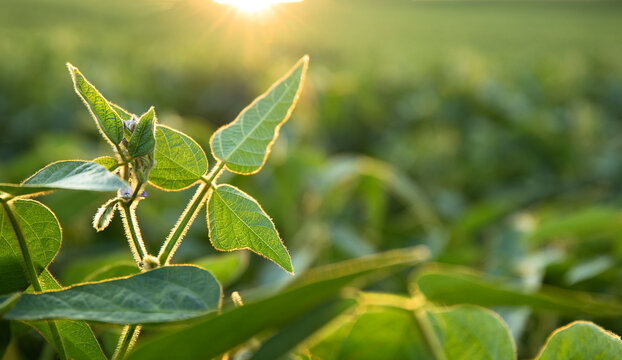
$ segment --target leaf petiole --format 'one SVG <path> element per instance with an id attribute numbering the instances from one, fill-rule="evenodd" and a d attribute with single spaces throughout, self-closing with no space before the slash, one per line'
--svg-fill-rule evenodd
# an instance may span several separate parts
<path id="1" fill-rule="evenodd" d="M 158 256 L 159 264 L 164 265 L 169 263 L 171 259 L 186 233 L 192 223 L 205 203 L 212 189 L 215 185 L 217 179 L 224 169 L 225 163 L 219 161 L 209 173 L 201 177 L 202 184 L 199 185 L 195 194 L 187 206 L 169 235 L 163 245 Z"/>

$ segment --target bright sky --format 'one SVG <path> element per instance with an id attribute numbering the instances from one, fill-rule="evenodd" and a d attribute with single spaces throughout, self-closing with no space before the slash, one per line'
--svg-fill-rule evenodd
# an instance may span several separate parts
<path id="1" fill-rule="evenodd" d="M 240 10 L 250 13 L 256 12 L 270 8 L 273 4 L 286 3 L 300 2 L 304 0 L 213 0 L 217 3 L 225 4 L 234 6 Z"/>

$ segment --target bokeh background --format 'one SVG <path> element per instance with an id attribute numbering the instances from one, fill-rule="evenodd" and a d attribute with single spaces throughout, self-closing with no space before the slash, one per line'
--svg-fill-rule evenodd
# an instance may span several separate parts
<path id="1" fill-rule="evenodd" d="M 74 91 L 64 63 L 72 62 L 111 100 L 138 114 L 154 104 L 160 121 L 192 136 L 208 151 L 212 131 L 226 123 L 306 53 L 311 57 L 310 71 L 301 102 L 280 136 L 263 171 L 251 177 L 231 176 L 227 178 L 256 198 L 273 218 L 293 256 L 297 273 L 312 266 L 418 244 L 429 245 L 437 261 L 504 277 L 517 286 L 534 290 L 546 285 L 622 297 L 622 5 L 621 1 L 512 1 L 307 0 L 251 15 L 205 0 L 1 0 L 0 5 L 0 182 L 19 182 L 53 160 L 90 159 L 111 153 Z M 82 193 L 58 193 L 42 198 L 57 214 L 64 229 L 63 247 L 51 270 L 65 286 L 80 279 L 85 271 L 109 260 L 131 261 L 118 218 L 106 232 L 96 233 L 90 226 L 93 215 L 106 196 Z M 141 203 L 138 213 L 147 245 L 155 253 L 193 192 L 166 193 L 148 187 L 149 198 Z M 500 311 L 517 338 L 521 357 L 533 356 L 553 329 L 577 318 L 541 313 Z M 250 264 L 226 289 L 241 290 L 275 282 L 288 276 L 274 265 L 253 254 L 240 258 Z M 198 218 L 176 256 L 177 263 L 216 253 L 210 246 L 204 216 Z M 377 285 L 376 291 L 406 292 L 410 284 L 405 272 Z M 597 318 L 596 323 L 622 334 L 622 319 Z M 105 346 L 114 347 L 113 335 Z"/>

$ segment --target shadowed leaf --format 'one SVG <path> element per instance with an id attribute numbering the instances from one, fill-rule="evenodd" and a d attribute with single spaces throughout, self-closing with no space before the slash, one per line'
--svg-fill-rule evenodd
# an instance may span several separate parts
<path id="1" fill-rule="evenodd" d="M 19 199 L 12 203 L 16 219 L 24 237 L 37 273 L 43 271 L 56 255 L 60 247 L 61 241 L 61 230 L 58 221 L 53 213 L 41 203 L 33 200 Z M 4 208 L 0 207 L 0 294 L 18 291 L 24 291 L 30 284 L 27 275 L 23 255 L 16 235 Z"/>
<path id="2" fill-rule="evenodd" d="M 53 163 L 45 167 L 19 185 L 9 184 L 0 184 L 0 192 L 4 192 L 16 196 L 30 195 L 55 190 L 76 190 L 106 192 L 111 191 L 115 191 L 128 185 L 124 181 L 108 171 L 105 167 L 94 162 L 75 160 L 61 161 Z"/>
<path id="3" fill-rule="evenodd" d="M 10 312 L 5 317 L 9 319 L 24 320 L 63 319 L 92 321 L 117 324 L 140 324 L 168 322 L 186 319 L 206 314 L 219 308 L 222 291 L 220 285 L 209 272 L 194 266 L 171 266 L 157 269 L 125 278 L 74 286 L 60 291 L 34 294 L 24 294 Z"/>
<path id="4" fill-rule="evenodd" d="M 55 322 L 60 334 L 65 349 L 69 357 L 76 360 L 107 360 L 92 330 L 88 324 L 80 321 L 62 320 L 56 320 Z M 63 289 L 47 269 L 41 273 L 39 279 L 45 291 Z M 48 321 L 35 321 L 33 322 L 26 323 L 38 331 L 52 344 L 54 344 L 53 338 L 50 332 Z"/>

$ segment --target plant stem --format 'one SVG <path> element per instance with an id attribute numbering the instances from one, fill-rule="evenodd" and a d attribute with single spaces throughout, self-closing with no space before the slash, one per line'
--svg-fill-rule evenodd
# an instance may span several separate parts
<path id="1" fill-rule="evenodd" d="M 440 360 L 447 360 L 442 346 L 432 326 L 426 317 L 426 313 L 424 309 L 420 308 L 415 310 L 414 311 L 413 316 L 414 322 L 420 333 L 424 343 L 432 356 L 433 359 Z"/>
<path id="2" fill-rule="evenodd" d="M 124 328 L 118 344 L 114 354 L 110 360 L 123 360 L 137 339 L 141 329 L 141 325 L 131 325 Z"/>
<path id="3" fill-rule="evenodd" d="M 19 244 L 22 255 L 26 266 L 27 274 L 35 292 L 42 292 L 43 289 L 39 280 L 33 260 L 25 238 L 21 228 L 15 216 L 15 211 L 12 205 L 3 199 L 0 203 L 8 217 Z M 68 359 L 58 328 L 54 321 L 47 321 L 53 341 L 56 345 L 59 357 L 63 360 Z"/>
<path id="4" fill-rule="evenodd" d="M 226 164 L 219 161 L 213 169 L 208 175 L 201 178 L 203 183 L 199 185 L 193 197 L 175 225 L 162 247 L 158 256 L 159 263 L 162 265 L 167 265 L 181 242 L 187 231 L 193 222 L 209 195 L 211 190 L 215 184 L 215 182 Z"/>
<path id="5" fill-rule="evenodd" d="M 148 254 L 145 246 L 142 237 L 137 221 L 135 213 L 135 209 L 138 204 L 134 196 L 130 202 L 120 201 L 119 206 L 122 213 L 122 220 L 133 256 L 138 265 L 142 270 L 142 264 L 143 260 Z M 137 339 L 141 329 L 141 325 L 129 325 L 124 327 L 123 331 L 118 343 L 117 348 L 111 360 L 123 360 Z M 141 189 L 139 187 L 136 192 Z"/>
<path id="6" fill-rule="evenodd" d="M 136 202 L 131 204 L 121 201 L 119 203 L 122 214 L 123 223 L 131 250 L 135 260 L 140 267 L 143 260 L 148 254 L 143 241 L 137 222 L 135 212 L 135 206 Z"/>

